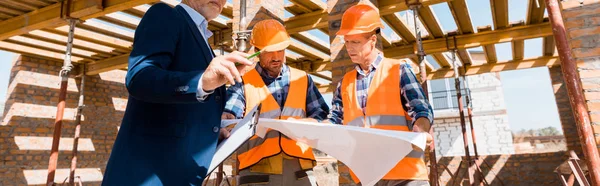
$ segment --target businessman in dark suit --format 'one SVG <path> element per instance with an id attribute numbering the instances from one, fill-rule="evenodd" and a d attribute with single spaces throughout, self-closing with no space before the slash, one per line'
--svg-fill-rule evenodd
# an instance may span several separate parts
<path id="1" fill-rule="evenodd" d="M 126 78 L 126 86 L 129 92 L 128 104 L 123 120 L 104 174 L 103 185 L 200 185 L 206 176 L 209 165 L 214 154 L 219 136 L 226 137 L 228 133 L 220 128 L 221 114 L 224 108 L 226 94 L 224 85 L 227 81 L 233 84 L 241 81 L 241 70 L 252 64 L 247 58 L 247 54 L 235 52 L 222 56 L 216 57 L 207 41 L 212 34 L 207 28 L 209 21 L 217 17 L 222 10 L 227 0 L 183 0 L 182 4 L 173 8 L 163 3 L 154 4 L 145 14 L 136 30 L 132 51 L 129 58 L 129 68 Z M 236 67 L 235 63 L 243 64 Z"/>

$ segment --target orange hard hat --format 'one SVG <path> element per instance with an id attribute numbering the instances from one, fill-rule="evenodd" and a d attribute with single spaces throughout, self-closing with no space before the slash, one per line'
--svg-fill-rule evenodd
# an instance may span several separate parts
<path id="1" fill-rule="evenodd" d="M 250 42 L 250 44 L 264 51 L 270 52 L 283 50 L 288 47 L 291 43 L 290 37 L 286 31 L 285 27 L 279 22 L 273 19 L 266 19 L 268 20 L 263 20 L 255 24 L 252 31 Z"/>
<path id="2" fill-rule="evenodd" d="M 383 28 L 378 11 L 373 7 L 369 5 L 365 4 L 359 4 L 353 6 L 346 10 L 342 17 L 340 29 L 336 35 L 351 35 L 371 32 L 379 28 Z"/>

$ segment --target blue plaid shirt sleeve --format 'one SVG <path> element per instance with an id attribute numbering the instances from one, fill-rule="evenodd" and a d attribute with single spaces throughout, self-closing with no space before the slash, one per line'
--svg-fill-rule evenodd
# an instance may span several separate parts
<path id="1" fill-rule="evenodd" d="M 332 101 L 331 105 L 332 105 L 329 116 L 328 117 L 330 122 L 336 124 L 343 124 L 343 104 L 341 94 L 341 84 L 342 80 L 341 79 L 339 83 L 338 81 L 337 87 L 333 95 Z"/>
<path id="2" fill-rule="evenodd" d="M 433 113 L 432 108 L 424 94 L 423 90 L 412 69 L 409 64 L 402 64 L 400 68 L 401 73 L 401 77 L 400 88 L 402 89 L 401 93 L 403 106 L 407 108 L 407 112 L 410 114 L 413 119 L 412 124 L 419 118 L 424 117 L 428 119 L 433 126 Z"/>
<path id="3" fill-rule="evenodd" d="M 224 110 L 225 113 L 229 113 L 233 115 L 238 119 L 239 119 L 243 118 L 245 110 L 245 100 L 244 96 L 243 83 L 237 83 L 234 85 L 230 86 L 227 90 L 227 99 L 226 104 Z"/>
<path id="4" fill-rule="evenodd" d="M 306 115 L 308 118 L 312 118 L 317 120 L 320 121 L 327 119 L 327 115 L 329 112 L 329 108 L 314 82 L 310 76 L 308 76 L 308 87 L 306 101 Z"/>

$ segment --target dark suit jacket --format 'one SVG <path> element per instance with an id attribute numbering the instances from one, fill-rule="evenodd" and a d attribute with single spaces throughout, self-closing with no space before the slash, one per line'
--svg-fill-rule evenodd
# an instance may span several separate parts
<path id="1" fill-rule="evenodd" d="M 129 99 L 122 123 L 105 171 L 103 185 L 200 185 L 206 176 L 208 167 L 215 151 L 220 127 L 220 119 L 225 103 L 225 88 L 221 87 L 202 102 L 197 101 L 196 92 L 200 78 L 212 59 L 212 52 L 187 12 L 180 5 L 174 8 L 162 3 L 151 6 L 136 29 L 133 47 L 129 60 L 129 68 L 126 78 L 126 86 L 129 92 Z"/>

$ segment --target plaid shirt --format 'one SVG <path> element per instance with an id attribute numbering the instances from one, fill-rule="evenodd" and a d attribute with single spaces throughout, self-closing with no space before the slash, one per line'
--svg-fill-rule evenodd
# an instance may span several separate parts
<path id="1" fill-rule="evenodd" d="M 433 115 L 432 108 L 425 97 L 422 88 L 410 66 L 406 64 L 401 64 L 400 69 L 400 81 L 401 95 L 400 95 L 403 108 L 408 112 L 413 119 L 412 123 L 414 123 L 418 118 L 425 117 L 433 124 Z M 364 113 L 366 106 L 367 95 L 370 84 L 374 76 L 378 66 L 384 57 L 380 54 L 370 66 L 370 72 L 364 72 L 359 65 L 354 66 L 358 73 L 357 74 L 356 87 L 358 100 Z M 342 80 L 341 79 L 337 86 L 332 102 L 332 108 L 329 117 L 330 122 L 337 124 L 343 124 L 343 106 L 341 94 L 341 84 Z"/>
<path id="2" fill-rule="evenodd" d="M 288 94 L 290 83 L 290 71 L 288 65 L 283 65 L 282 70 L 279 76 L 275 78 L 271 77 L 260 65 L 256 65 L 256 69 L 261 76 L 268 89 L 281 108 L 284 104 Z M 329 108 L 323 98 L 310 76 L 308 76 L 308 87 L 306 99 L 306 113 L 307 117 L 315 119 L 319 121 L 326 119 L 329 112 Z M 227 91 L 227 100 L 224 112 L 232 114 L 237 118 L 243 118 L 246 106 L 245 96 L 243 87 L 243 83 L 238 83 L 229 87 Z"/>

